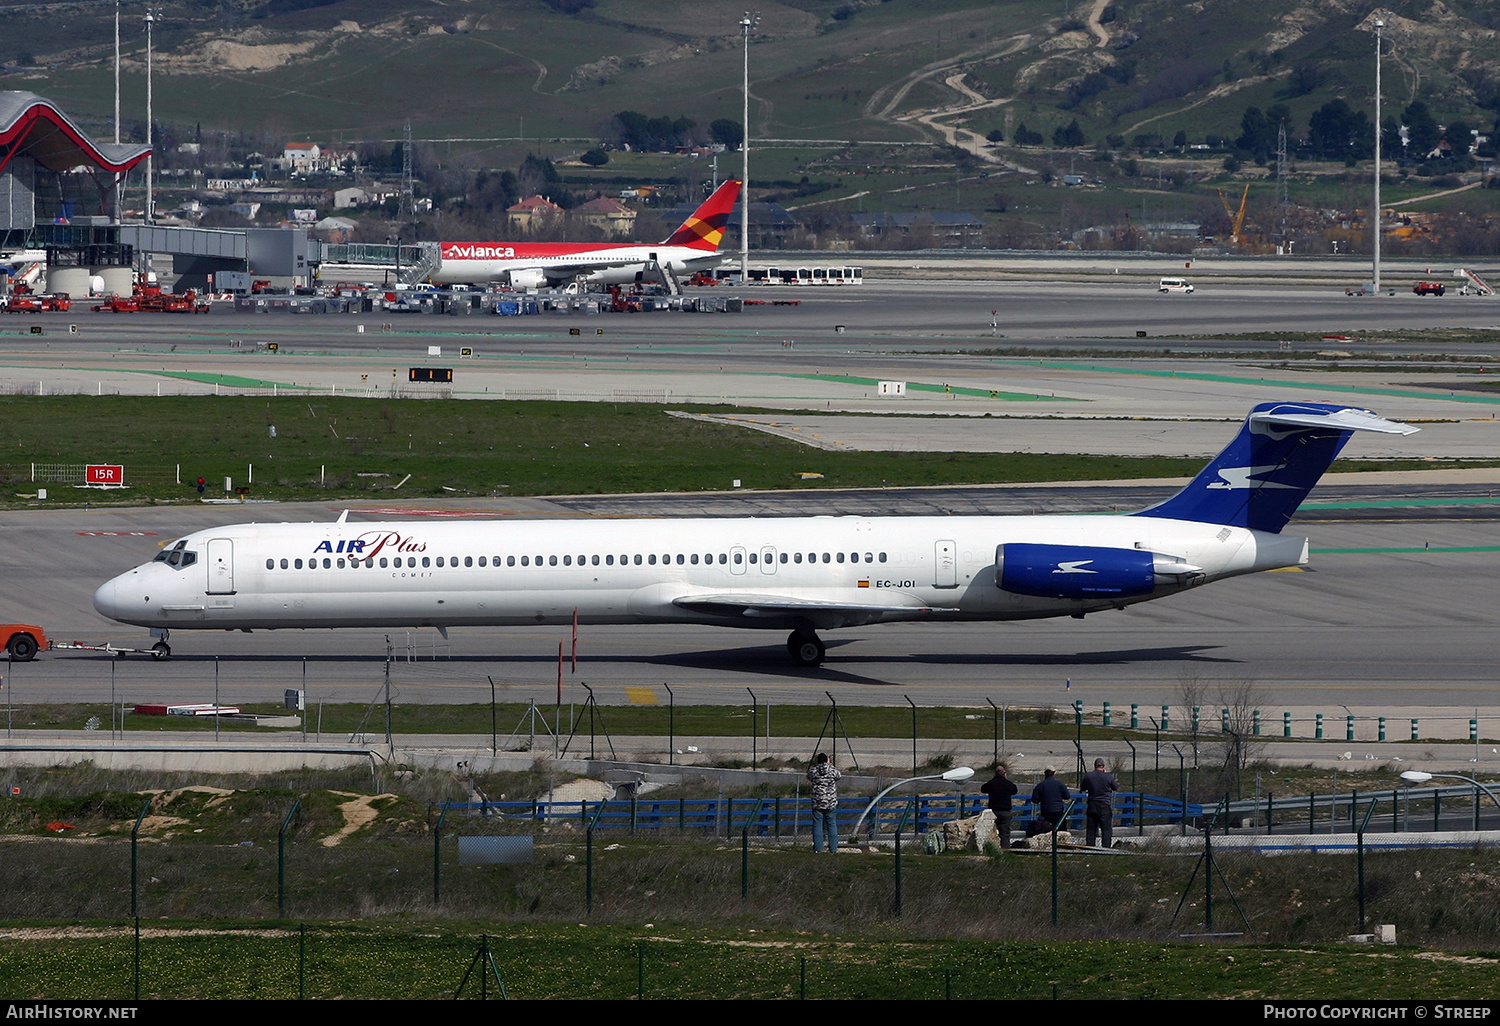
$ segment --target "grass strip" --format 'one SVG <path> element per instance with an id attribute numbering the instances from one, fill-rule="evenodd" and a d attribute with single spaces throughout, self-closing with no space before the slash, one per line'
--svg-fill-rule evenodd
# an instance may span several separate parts
<path id="1" fill-rule="evenodd" d="M 550 927 L 472 923 L 466 929 L 312 924 L 303 936 L 296 925 L 154 922 L 144 925 L 141 947 L 142 999 L 450 999 L 455 995 L 486 934 L 498 975 L 510 999 L 557 1000 L 697 999 L 1098 1000 L 1148 999 L 1345 1001 L 1352 999 L 1492 1000 L 1494 958 L 1400 949 L 1062 940 L 994 942 L 813 937 L 785 930 L 741 933 L 684 928 L 566 926 Z M 29 938 L 0 941 L 0 968 L 10 1000 L 131 999 L 133 992 L 133 931 L 120 921 L 78 925 L 97 936 L 61 938 L 42 926 Z M 476 971 L 462 997 L 478 999 L 481 985 Z M 299 952 L 306 952 L 306 969 L 299 971 Z M 499 997 L 493 976 L 487 994 Z"/>
<path id="2" fill-rule="evenodd" d="M 39 486 L 49 488 L 49 505 L 194 501 L 196 478 L 206 478 L 214 495 L 225 478 L 250 487 L 252 497 L 287 501 L 422 497 L 558 495 L 723 490 L 738 479 L 745 488 L 859 488 L 1189 477 L 1202 468 L 1198 458 L 962 453 L 836 452 L 811 450 L 789 439 L 699 418 L 670 417 L 660 406 L 636 403 L 474 402 L 318 397 L 17 397 L 0 397 L 0 483 L 10 504 L 29 502 Z M 48 476 L 47 464 L 80 466 L 86 463 L 122 464 L 128 489 L 114 493 L 69 488 L 63 479 Z M 1345 470 L 1431 469 L 1431 461 L 1340 461 Z M 685 407 L 696 412 L 733 413 L 732 407 Z M 800 477 L 809 471 L 824 475 L 811 484 Z M 1490 465 L 1453 460 L 1442 467 Z"/>

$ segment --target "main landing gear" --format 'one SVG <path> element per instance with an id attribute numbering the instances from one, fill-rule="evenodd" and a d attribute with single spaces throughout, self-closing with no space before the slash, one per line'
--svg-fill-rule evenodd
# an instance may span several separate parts
<path id="1" fill-rule="evenodd" d="M 814 667 L 821 665 L 825 658 L 825 645 L 813 630 L 807 629 L 799 629 L 790 634 L 787 641 L 788 651 L 793 661 L 799 666 Z"/>

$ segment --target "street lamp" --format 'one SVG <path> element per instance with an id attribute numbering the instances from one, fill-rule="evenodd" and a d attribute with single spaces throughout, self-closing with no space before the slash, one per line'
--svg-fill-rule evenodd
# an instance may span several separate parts
<path id="1" fill-rule="evenodd" d="M 148 8 L 145 17 L 147 36 L 147 137 L 146 142 L 148 149 L 146 160 L 146 198 L 144 216 L 144 222 L 149 225 L 154 221 L 154 203 L 153 180 L 154 152 L 149 152 L 153 147 L 154 128 L 153 119 L 153 27 L 157 17 L 157 12 Z"/>
<path id="2" fill-rule="evenodd" d="M 744 42 L 742 161 L 741 200 L 741 284 L 748 282 L 748 252 L 749 246 L 748 223 L 749 189 L 748 160 L 748 143 L 750 132 L 748 82 L 748 51 L 750 34 L 759 22 L 759 14 L 746 11 L 740 21 Z"/>
<path id="3" fill-rule="evenodd" d="M 1380 187 L 1382 147 L 1381 100 L 1381 59 L 1383 20 L 1375 19 L 1374 26 L 1376 39 L 1375 84 L 1375 138 L 1374 161 L 1373 214 L 1371 223 L 1373 264 L 1373 293 L 1378 296 L 1381 288 L 1380 265 L 1380 244 L 1381 208 Z"/>
<path id="4" fill-rule="evenodd" d="M 1467 782 L 1482 790 L 1500 807 L 1500 799 L 1485 785 L 1473 778 L 1456 774 L 1429 773 L 1423 771 L 1409 770 L 1401 773 L 1400 778 L 1408 784 L 1420 784 L 1425 783 L 1435 778 L 1455 779 Z"/>
<path id="5" fill-rule="evenodd" d="M 940 775 L 916 776 L 897 781 L 886 788 L 874 797 L 862 812 L 851 832 L 850 837 L 857 839 L 861 825 L 865 819 L 883 797 L 898 787 L 911 782 L 931 780 L 938 780 L 957 783 L 969 780 L 975 773 L 973 768 L 965 766 L 951 768 Z"/>

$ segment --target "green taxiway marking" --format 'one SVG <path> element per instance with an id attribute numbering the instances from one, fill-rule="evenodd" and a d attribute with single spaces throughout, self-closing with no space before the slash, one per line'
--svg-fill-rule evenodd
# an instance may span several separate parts
<path id="1" fill-rule="evenodd" d="M 1316 509 L 1325 510 L 1348 509 L 1393 508 L 1426 506 L 1427 507 L 1449 507 L 1471 505 L 1484 505 L 1500 503 L 1500 497 L 1456 497 L 1451 498 L 1377 500 L 1338 502 L 1310 502 L 1303 505 L 1303 509 Z"/>
<path id="2" fill-rule="evenodd" d="M 1500 404 L 1500 396 L 1450 394 L 1443 396 L 1433 391 L 1331 384 L 1324 382 L 1298 381 L 1206 373 L 1146 369 L 1064 362 L 1024 361 L 1049 369 L 1077 370 L 1190 380 L 1343 393 L 1430 399 L 1435 398 L 1467 403 Z"/>
<path id="3" fill-rule="evenodd" d="M 220 384 L 228 387 L 265 389 L 266 388 L 311 389 L 317 386 L 298 385 L 234 375 L 203 373 L 158 370 L 137 372 L 183 380 L 187 380 L 210 384 Z"/>
<path id="4" fill-rule="evenodd" d="M 1322 548 L 1311 549 L 1314 554 L 1360 554 L 1364 553 L 1379 554 L 1410 553 L 1459 553 L 1482 552 L 1500 552 L 1500 544 L 1489 546 L 1430 546 L 1388 547 Z"/>
<path id="5" fill-rule="evenodd" d="M 1006 392 L 995 390 L 907 381 L 906 388 L 911 391 L 917 391 L 953 394 L 1010 401 L 1038 401 L 1044 398 L 1034 394 Z M 825 381 L 866 386 L 878 386 L 879 379 L 842 375 L 791 374 L 784 376 L 808 380 Z"/>

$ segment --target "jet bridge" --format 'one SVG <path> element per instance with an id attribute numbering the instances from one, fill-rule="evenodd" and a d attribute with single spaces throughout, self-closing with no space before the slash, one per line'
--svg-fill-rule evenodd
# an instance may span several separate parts
<path id="1" fill-rule="evenodd" d="M 426 281 L 436 272 L 441 262 L 441 253 L 438 243 L 421 242 L 407 245 L 359 243 L 321 245 L 321 257 L 315 275 L 321 281 L 353 280 L 358 281 L 379 280 L 411 285 Z"/>

